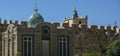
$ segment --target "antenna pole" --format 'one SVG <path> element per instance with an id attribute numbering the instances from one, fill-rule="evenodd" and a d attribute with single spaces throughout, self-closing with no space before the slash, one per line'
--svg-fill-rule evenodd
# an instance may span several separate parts
<path id="1" fill-rule="evenodd" d="M 35 7 L 34 10 L 36 14 L 38 10 L 37 5 L 37 0 L 33 0 L 35 1 Z"/>

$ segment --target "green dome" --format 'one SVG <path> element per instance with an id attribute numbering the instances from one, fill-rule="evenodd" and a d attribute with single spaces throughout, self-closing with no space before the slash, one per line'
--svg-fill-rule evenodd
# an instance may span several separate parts
<path id="1" fill-rule="evenodd" d="M 44 20 L 42 16 L 38 13 L 34 13 L 30 18 L 28 22 L 28 27 L 34 27 L 38 24 L 42 22 L 44 22 Z"/>

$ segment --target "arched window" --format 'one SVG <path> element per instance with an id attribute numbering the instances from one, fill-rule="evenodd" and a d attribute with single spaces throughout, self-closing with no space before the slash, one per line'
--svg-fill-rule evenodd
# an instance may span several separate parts
<path id="1" fill-rule="evenodd" d="M 49 35 L 49 29 L 45 28 L 44 30 L 43 28 L 43 34 L 45 35 Z"/>
<path id="2" fill-rule="evenodd" d="M 42 40 L 49 40 L 50 34 L 50 28 L 46 26 L 45 26 L 43 27 L 42 28 Z"/>

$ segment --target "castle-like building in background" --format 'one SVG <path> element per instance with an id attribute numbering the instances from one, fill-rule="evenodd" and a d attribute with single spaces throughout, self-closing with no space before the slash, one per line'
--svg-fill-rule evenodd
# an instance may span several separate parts
<path id="1" fill-rule="evenodd" d="M 29 21 L 21 21 L 21 24 L 18 24 L 18 21 L 15 21 L 14 23 L 10 20 L 8 24 L 6 20 L 2 23 L 0 23 L 0 56 L 16 56 L 16 54 L 18 54 L 22 56 L 72 56 L 79 55 L 79 56 L 85 53 L 88 53 L 93 51 L 97 52 L 101 52 L 102 53 L 111 42 L 115 40 L 120 39 L 120 29 L 117 28 L 117 25 L 113 26 L 105 26 L 90 25 L 92 26 L 88 27 L 88 16 L 83 17 L 79 18 L 77 12 L 77 10 L 74 10 L 73 13 L 72 18 L 69 19 L 65 18 L 63 23 L 62 24 L 55 22 L 56 23 L 45 22 L 43 17 L 36 11 L 39 9 L 35 8 L 35 13 L 30 17 Z"/>

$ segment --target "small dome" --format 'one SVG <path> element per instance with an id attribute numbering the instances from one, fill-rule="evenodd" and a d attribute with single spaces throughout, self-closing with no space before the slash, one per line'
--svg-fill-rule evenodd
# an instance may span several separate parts
<path id="1" fill-rule="evenodd" d="M 28 27 L 34 27 L 38 24 L 44 22 L 44 20 L 42 16 L 38 13 L 34 13 L 30 18 L 28 22 Z"/>

